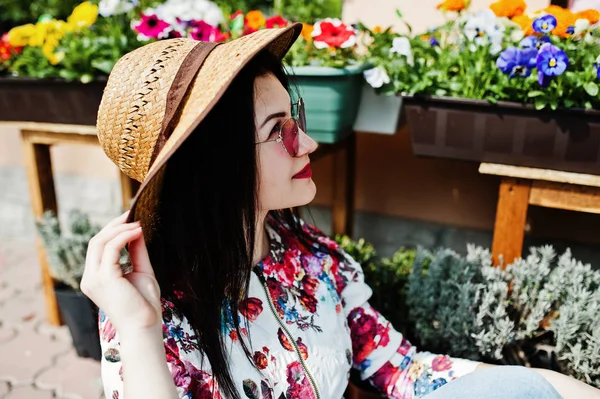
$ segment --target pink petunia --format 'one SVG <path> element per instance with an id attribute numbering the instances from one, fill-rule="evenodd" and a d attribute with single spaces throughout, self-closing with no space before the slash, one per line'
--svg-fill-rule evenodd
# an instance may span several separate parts
<path id="1" fill-rule="evenodd" d="M 207 42 L 220 42 L 225 40 L 226 36 L 220 31 L 218 27 L 213 26 L 201 20 L 195 20 L 191 22 L 192 29 L 190 32 L 190 37 L 196 40 Z"/>
<path id="2" fill-rule="evenodd" d="M 452 360 L 448 357 L 444 355 L 438 355 L 433 359 L 432 364 L 432 370 L 435 371 L 441 372 L 442 371 L 450 370 L 452 367 Z"/>
<path id="3" fill-rule="evenodd" d="M 170 24 L 160 19 L 154 14 L 145 14 L 141 13 L 141 20 L 136 23 L 134 23 L 133 28 L 142 38 L 147 39 L 159 39 L 166 38 L 172 29 Z"/>

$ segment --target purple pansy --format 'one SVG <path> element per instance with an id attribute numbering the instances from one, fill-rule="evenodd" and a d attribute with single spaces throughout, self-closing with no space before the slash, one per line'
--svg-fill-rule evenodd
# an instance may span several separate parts
<path id="1" fill-rule="evenodd" d="M 565 72 L 569 64 L 569 59 L 565 52 L 550 43 L 545 43 L 540 49 L 537 56 L 536 62 L 538 70 L 538 80 L 540 85 L 545 87 L 549 84 L 550 78 L 560 75 Z"/>
<path id="2" fill-rule="evenodd" d="M 542 33 L 549 33 L 556 28 L 557 24 L 557 19 L 552 15 L 548 14 L 543 16 L 542 16 L 533 21 L 533 28 L 535 32 Z"/>
<path id="3" fill-rule="evenodd" d="M 537 50 L 534 48 L 520 49 L 516 47 L 510 47 L 502 52 L 498 58 L 496 64 L 500 70 L 511 78 L 515 76 L 526 77 L 531 74 L 531 69 L 536 66 L 536 60 Z"/>
<path id="4" fill-rule="evenodd" d="M 550 43 L 550 38 L 546 36 L 543 36 L 539 37 L 531 35 L 524 38 L 520 41 L 519 46 L 524 49 L 538 49 L 545 43 Z"/>

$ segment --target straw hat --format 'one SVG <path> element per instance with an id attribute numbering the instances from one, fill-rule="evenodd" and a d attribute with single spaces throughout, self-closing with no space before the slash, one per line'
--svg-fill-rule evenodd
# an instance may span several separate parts
<path id="1" fill-rule="evenodd" d="M 166 162 L 200 123 L 222 96 L 239 71 L 261 50 L 265 49 L 282 59 L 301 32 L 303 26 L 298 23 L 282 29 L 265 29 L 223 44 L 208 43 L 182 38 L 163 40 L 148 44 L 125 55 L 116 63 L 109 77 L 98 112 L 97 126 L 98 136 L 101 146 L 110 159 L 128 176 L 142 183 L 133 201 L 128 221 L 140 220 L 147 243 L 151 241 L 155 210 L 162 185 Z"/>

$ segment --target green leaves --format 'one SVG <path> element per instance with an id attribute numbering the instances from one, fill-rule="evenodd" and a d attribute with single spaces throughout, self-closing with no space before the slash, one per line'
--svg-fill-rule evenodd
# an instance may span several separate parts
<path id="1" fill-rule="evenodd" d="M 584 88 L 587 93 L 592 97 L 596 97 L 597 96 L 599 92 L 599 88 L 597 84 L 594 82 L 588 82 L 584 84 Z"/>

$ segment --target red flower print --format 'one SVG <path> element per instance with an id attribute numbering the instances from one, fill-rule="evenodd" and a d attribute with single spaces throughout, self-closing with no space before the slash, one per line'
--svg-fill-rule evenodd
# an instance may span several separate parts
<path id="1" fill-rule="evenodd" d="M 107 320 L 101 332 L 101 339 L 106 342 L 110 342 L 114 339 L 116 335 L 116 331 L 110 320 Z"/>
<path id="2" fill-rule="evenodd" d="M 279 28 L 287 26 L 288 22 L 287 20 L 280 16 L 276 15 L 277 16 L 273 16 L 266 19 L 266 28 Z"/>
<path id="3" fill-rule="evenodd" d="M 388 328 L 378 324 L 377 319 L 373 316 L 365 313 L 364 308 L 358 308 L 352 312 L 349 318 L 349 325 L 351 332 L 354 362 L 358 364 L 365 360 L 369 355 L 377 346 L 375 338 L 379 336 L 380 345 L 386 346 L 389 340 Z"/>
<path id="4" fill-rule="evenodd" d="M 288 338 L 285 334 L 281 328 L 279 328 L 277 333 L 279 341 L 283 348 L 289 351 L 294 351 L 294 349 Z"/>
<path id="5" fill-rule="evenodd" d="M 308 358 L 308 349 L 306 345 L 302 342 L 302 338 L 300 336 L 297 341 L 297 345 L 304 361 L 305 360 Z"/>
<path id="6" fill-rule="evenodd" d="M 240 301 L 239 306 L 240 313 L 251 322 L 255 321 L 262 312 L 263 310 L 262 302 L 259 298 L 252 297 L 245 300 Z"/>
<path id="7" fill-rule="evenodd" d="M 401 343 L 397 351 L 397 353 L 401 354 L 402 356 L 406 356 L 411 348 L 412 348 L 412 344 L 405 338 L 403 338 Z"/>
<path id="8" fill-rule="evenodd" d="M 302 281 L 302 289 L 310 296 L 315 296 L 316 289 L 318 288 L 319 284 L 319 280 L 316 278 L 312 277 L 307 274 L 308 275 L 305 275 Z"/>
<path id="9" fill-rule="evenodd" d="M 441 372 L 442 371 L 450 370 L 452 367 L 452 360 L 448 357 L 444 355 L 438 355 L 433 359 L 432 364 L 432 370 L 435 371 Z"/>
<path id="10" fill-rule="evenodd" d="M 372 383 L 377 387 L 381 388 L 394 387 L 400 375 L 398 367 L 393 366 L 388 360 L 381 368 L 377 370 L 371 378 Z"/>
<path id="11" fill-rule="evenodd" d="M 238 335 L 236 331 L 235 330 L 231 330 L 229 333 L 230 339 L 232 339 L 232 341 L 237 341 L 238 337 Z"/>
<path id="12" fill-rule="evenodd" d="M 118 390 L 113 390 L 112 395 L 112 399 L 119 399 L 119 394 Z"/>
<path id="13" fill-rule="evenodd" d="M 165 351 L 168 363 L 172 360 L 180 358 L 179 357 L 179 349 L 176 341 L 173 337 L 169 337 L 165 342 L 164 347 L 165 345 Z"/>
<path id="14" fill-rule="evenodd" d="M 289 385 L 286 393 L 286 397 L 291 398 L 297 398 L 310 399 L 315 397 L 312 387 L 300 364 L 298 361 L 291 363 L 287 366 L 287 381 Z"/>
<path id="15" fill-rule="evenodd" d="M 268 360 L 265 354 L 261 352 L 257 351 L 256 351 L 253 356 L 253 360 L 257 368 L 261 370 L 265 369 L 268 365 Z"/>
<path id="16" fill-rule="evenodd" d="M 186 361 L 183 363 L 191 379 L 191 383 L 188 392 L 191 393 L 194 399 L 222 399 L 222 397 L 216 388 L 215 382 L 212 376 L 204 371 L 197 368 L 189 362 Z"/>
<path id="17" fill-rule="evenodd" d="M 315 297 L 308 294 L 303 290 L 302 289 L 299 299 L 300 302 L 305 309 L 312 313 L 316 313 L 318 301 Z"/>
<path id="18" fill-rule="evenodd" d="M 342 309 L 342 308 L 341 304 L 337 303 L 339 304 L 336 304 L 336 309 L 335 307 L 336 313 L 341 313 Z"/>
<path id="19" fill-rule="evenodd" d="M 269 350 L 268 347 L 264 346 L 263 347 L 262 349 L 264 353 L 269 354 Z"/>

